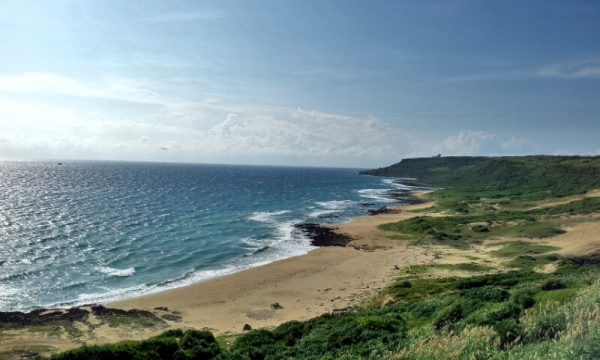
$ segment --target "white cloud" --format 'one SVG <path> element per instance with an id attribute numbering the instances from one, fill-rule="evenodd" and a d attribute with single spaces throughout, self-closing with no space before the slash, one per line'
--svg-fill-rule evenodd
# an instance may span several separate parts
<path id="1" fill-rule="evenodd" d="M 591 59 L 558 63 L 545 66 L 539 69 L 537 73 L 538 77 L 552 77 L 569 79 L 586 78 L 600 78 L 600 58 L 597 58 Z"/>
<path id="2" fill-rule="evenodd" d="M 531 143 L 527 140 L 519 138 L 517 138 L 513 136 L 508 140 L 501 143 L 501 148 L 507 150 L 521 150 L 531 145 Z"/>
<path id="3" fill-rule="evenodd" d="M 445 155 L 477 155 L 483 146 L 491 140 L 496 139 L 495 135 L 482 131 L 461 130 L 459 134 L 450 136 L 445 139 L 442 144 L 436 147 L 436 148 Z"/>
<path id="4" fill-rule="evenodd" d="M 362 118 L 310 110 L 254 105 L 227 104 L 213 97 L 205 99 L 178 98 L 164 96 L 143 82 L 126 79 L 110 79 L 93 84 L 55 74 L 37 73 L 26 73 L 21 75 L 0 76 L 0 117 L 2 149 L 1 157 L 40 157 L 171 161 L 259 163 L 281 164 L 298 162 L 307 165 L 359 166 L 386 165 L 408 154 L 421 154 L 420 149 L 427 148 L 407 133 L 371 116 Z"/>
<path id="5" fill-rule="evenodd" d="M 42 73 L 28 72 L 20 75 L 0 76 L 0 92 L 15 94 L 45 94 L 111 100 L 145 104 L 153 104 L 164 105 L 167 100 L 156 93 L 148 89 L 146 85 L 138 81 L 134 81 L 129 79 L 111 79 L 100 86 L 92 86 L 70 78 L 50 73 Z"/>

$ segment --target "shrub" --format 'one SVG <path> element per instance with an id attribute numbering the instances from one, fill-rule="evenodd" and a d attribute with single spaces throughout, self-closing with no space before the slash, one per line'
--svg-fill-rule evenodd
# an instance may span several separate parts
<path id="1" fill-rule="evenodd" d="M 548 291 L 553 290 L 562 289 L 566 287 L 560 280 L 554 279 L 550 279 L 548 280 L 547 280 L 542 284 L 541 289 L 544 291 Z"/>
<path id="2" fill-rule="evenodd" d="M 540 341 L 544 340 L 557 339 L 562 331 L 566 329 L 567 323 L 565 313 L 559 310 L 551 310 L 545 312 L 540 316 L 536 318 L 532 326 L 529 330 L 527 335 L 528 341 Z"/>
<path id="3" fill-rule="evenodd" d="M 510 301 L 520 306 L 524 309 L 530 308 L 535 304 L 535 300 L 532 296 L 536 293 L 533 290 L 526 289 L 522 290 L 515 290 L 511 296 Z"/>
<path id="4" fill-rule="evenodd" d="M 494 329 L 498 335 L 500 340 L 500 345 L 501 349 L 505 349 L 509 347 L 515 343 L 517 339 L 522 337 L 522 327 L 514 318 L 511 318 L 500 321 L 493 325 Z"/>
<path id="5" fill-rule="evenodd" d="M 474 232 L 481 233 L 485 232 L 489 232 L 490 231 L 488 227 L 484 225 L 476 225 L 471 228 L 471 230 Z"/>
<path id="6" fill-rule="evenodd" d="M 282 342 L 287 346 L 291 346 L 295 345 L 298 340 L 302 338 L 305 324 L 299 321 L 290 321 L 280 325 L 272 332 L 277 341 Z"/>
<path id="7" fill-rule="evenodd" d="M 461 301 L 457 301 L 440 311 L 435 317 L 433 322 L 433 326 L 435 329 L 439 329 L 443 327 L 456 322 L 464 318 L 467 312 L 465 303 Z"/>
<path id="8" fill-rule="evenodd" d="M 230 351 L 250 357 L 250 359 L 261 359 L 265 357 L 276 342 L 276 340 L 272 332 L 264 329 L 260 329 L 258 330 L 253 330 L 237 338 L 230 348 Z"/>
<path id="9" fill-rule="evenodd" d="M 509 302 L 503 302 L 490 310 L 484 313 L 482 317 L 483 322 L 479 325 L 493 325 L 504 320 L 513 318 L 513 320 L 517 321 L 521 312 L 521 307 L 513 303 Z"/>
<path id="10" fill-rule="evenodd" d="M 167 359 L 171 358 L 176 351 L 178 351 L 178 346 L 176 341 L 174 337 L 169 337 L 161 336 L 159 337 L 151 338 L 141 342 L 139 348 L 143 351 L 153 351 L 162 359 Z"/>
<path id="11" fill-rule="evenodd" d="M 433 316 L 436 312 L 448 306 L 454 302 L 457 298 L 447 296 L 445 297 L 436 297 L 431 299 L 419 301 L 415 302 L 407 307 L 407 311 L 416 317 L 429 317 Z"/>
<path id="12" fill-rule="evenodd" d="M 395 288 L 411 288 L 412 286 L 412 284 L 407 280 L 405 280 L 394 285 Z"/>
<path id="13" fill-rule="evenodd" d="M 509 292 L 505 289 L 501 287 L 497 286 L 485 286 L 481 287 L 463 290 L 461 294 L 463 297 L 484 302 L 502 302 L 507 300 L 510 296 Z"/>

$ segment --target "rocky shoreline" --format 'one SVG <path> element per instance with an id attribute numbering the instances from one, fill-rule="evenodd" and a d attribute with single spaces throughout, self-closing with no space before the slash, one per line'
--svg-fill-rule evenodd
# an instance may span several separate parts
<path id="1" fill-rule="evenodd" d="M 294 225 L 296 231 L 310 238 L 311 240 L 311 245 L 320 247 L 335 246 L 345 247 L 349 242 L 353 240 L 350 236 L 336 233 L 330 228 L 314 223 L 300 223 Z"/>
<path id="2" fill-rule="evenodd" d="M 145 319 L 157 323 L 164 323 L 164 320 L 160 319 L 153 313 L 149 311 L 136 309 L 126 310 L 109 308 L 99 305 L 90 305 L 89 310 L 85 307 L 76 307 L 64 310 L 56 309 L 37 309 L 27 313 L 18 311 L 10 312 L 0 312 L 0 324 L 8 328 L 12 327 L 54 325 L 57 326 L 71 325 L 75 322 L 86 322 L 89 318 L 91 314 L 98 318 L 104 318 L 113 317 Z"/>

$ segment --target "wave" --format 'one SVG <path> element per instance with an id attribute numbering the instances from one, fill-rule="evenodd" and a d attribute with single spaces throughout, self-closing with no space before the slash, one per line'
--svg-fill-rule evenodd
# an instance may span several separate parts
<path id="1" fill-rule="evenodd" d="M 308 216 L 310 217 L 308 218 L 330 218 L 339 216 L 339 212 L 334 210 L 335 211 L 329 210 L 315 210 L 317 211 L 310 212 Z"/>
<path id="2" fill-rule="evenodd" d="M 119 289 L 109 289 L 101 293 L 83 293 L 78 295 L 76 299 L 41 306 L 48 308 L 63 308 L 101 303 L 103 304 L 160 292 L 210 280 L 260 266 L 282 259 L 305 254 L 316 247 L 310 245 L 310 240 L 301 234 L 294 231 L 294 225 L 299 221 L 289 221 L 277 224 L 273 237 L 267 241 L 268 245 L 259 242 L 251 238 L 244 239 L 245 244 L 257 246 L 251 254 L 243 255 L 217 269 L 199 269 L 186 271 L 181 276 L 153 284 L 145 284 Z M 129 276 L 135 273 L 135 268 L 119 269 L 108 267 L 97 267 L 96 270 L 114 276 Z M 0 297 L 0 306 L 3 301 Z"/>
<path id="3" fill-rule="evenodd" d="M 324 209 L 335 210 L 339 210 L 347 208 L 356 204 L 356 202 L 355 201 L 347 200 L 332 200 L 334 201 L 320 202 L 316 202 L 316 204 L 324 208 Z"/>
<path id="4" fill-rule="evenodd" d="M 395 202 L 395 200 L 394 199 L 390 199 L 387 195 L 390 189 L 362 189 L 357 191 L 359 195 L 361 197 L 375 200 L 379 202 Z"/>
<path id="5" fill-rule="evenodd" d="M 259 212 L 255 212 L 249 215 L 247 219 L 259 222 L 271 222 L 273 217 L 276 216 L 285 214 L 291 212 L 288 210 L 283 210 L 279 211 L 273 211 Z"/>
<path id="6" fill-rule="evenodd" d="M 135 274 L 135 268 L 133 267 L 125 269 L 119 269 L 108 267 L 95 267 L 96 270 L 111 276 L 126 277 L 130 276 L 134 274 Z"/>
<path id="7" fill-rule="evenodd" d="M 18 296 L 21 292 L 20 290 L 10 286 L 6 284 L 1 284 L 0 282 L 0 309 L 3 308 L 13 300 L 13 297 Z"/>

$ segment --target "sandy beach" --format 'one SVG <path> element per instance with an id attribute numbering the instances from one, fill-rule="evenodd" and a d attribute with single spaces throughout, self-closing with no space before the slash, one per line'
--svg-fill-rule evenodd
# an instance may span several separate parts
<path id="1" fill-rule="evenodd" d="M 387 234 L 377 228 L 379 224 L 398 221 L 419 215 L 408 210 L 430 207 L 431 203 L 410 206 L 392 207 L 388 213 L 353 218 L 349 223 L 329 225 L 336 233 L 350 236 L 353 240 L 345 247 L 334 246 L 317 248 L 304 255 L 289 258 L 229 275 L 184 287 L 103 305 L 116 311 L 136 309 L 148 311 L 158 321 L 153 324 L 129 323 L 113 324 L 106 318 L 91 315 L 87 321 L 73 323 L 75 328 L 62 335 L 24 330 L 8 330 L 0 340 L 0 352 L 6 349 L 16 349 L 34 344 L 44 347 L 37 350 L 47 354 L 89 344 L 115 343 L 126 340 L 141 340 L 160 333 L 169 328 L 194 329 L 208 329 L 216 335 L 240 334 L 248 324 L 251 328 L 271 328 L 287 321 L 309 319 L 325 313 L 343 311 L 370 299 L 399 275 L 398 269 L 417 264 L 454 264 L 472 262 L 501 269 L 503 259 L 490 256 L 494 240 L 487 240 L 466 250 L 440 246 L 430 248 L 411 246 L 405 241 L 390 240 Z M 562 255 L 581 255 L 599 251 L 600 245 L 597 235 L 600 230 L 600 219 L 594 214 L 585 216 L 561 217 L 561 224 L 567 232 L 552 238 L 527 240 L 532 242 L 556 246 Z M 425 276 L 441 277 L 448 276 L 470 276 L 474 274 L 432 267 Z M 550 265 L 537 271 L 551 271 L 555 263 Z M 94 312 L 89 305 L 85 310 Z"/>
<path id="2" fill-rule="evenodd" d="M 24 330 L 9 330 L 4 333 L 5 338 L 0 339 L 0 351 L 14 351 L 17 357 L 21 353 L 19 349 L 35 344 L 36 350 L 43 354 L 49 354 L 85 345 L 111 343 L 129 340 L 141 340 L 161 333 L 169 328 L 182 328 L 208 329 L 215 334 L 240 334 L 247 323 L 252 328 L 271 328 L 287 321 L 309 319 L 325 313 L 342 311 L 369 299 L 393 280 L 398 268 L 416 264 L 430 263 L 435 256 L 431 251 L 389 239 L 375 227 L 380 224 L 418 216 L 408 210 L 431 206 L 431 203 L 390 208 L 391 213 L 353 218 L 349 223 L 329 225 L 334 232 L 350 236 L 353 240 L 344 247 L 334 246 L 316 248 L 306 254 L 281 260 L 233 274 L 171 290 L 102 305 L 117 311 L 136 309 L 150 311 L 161 323 L 143 325 L 132 323 L 115 325 L 96 315 L 92 315 L 84 322 L 73 322 L 75 336 L 68 333 L 60 335 L 42 332 L 37 333 Z M 90 306 L 83 306 L 84 311 L 94 312 Z"/>
<path id="3" fill-rule="evenodd" d="M 168 312 L 181 315 L 181 321 L 172 324 L 177 327 L 208 328 L 216 334 L 241 332 L 246 323 L 253 328 L 274 327 L 286 321 L 308 319 L 324 313 L 343 310 L 360 302 L 363 298 L 384 287 L 392 281 L 395 267 L 424 263 L 430 261 L 434 255 L 421 248 L 410 247 L 388 239 L 375 228 L 378 224 L 416 216 L 406 210 L 432 205 L 422 204 L 394 208 L 394 213 L 354 218 L 350 223 L 330 226 L 338 232 L 351 236 L 354 240 L 346 247 L 324 247 L 315 249 L 304 255 L 286 259 L 226 276 L 164 292 L 107 304 L 107 306 L 125 309 L 135 308 L 152 311 L 159 307 L 168 308 Z M 278 303 L 280 308 L 271 305 Z"/>

